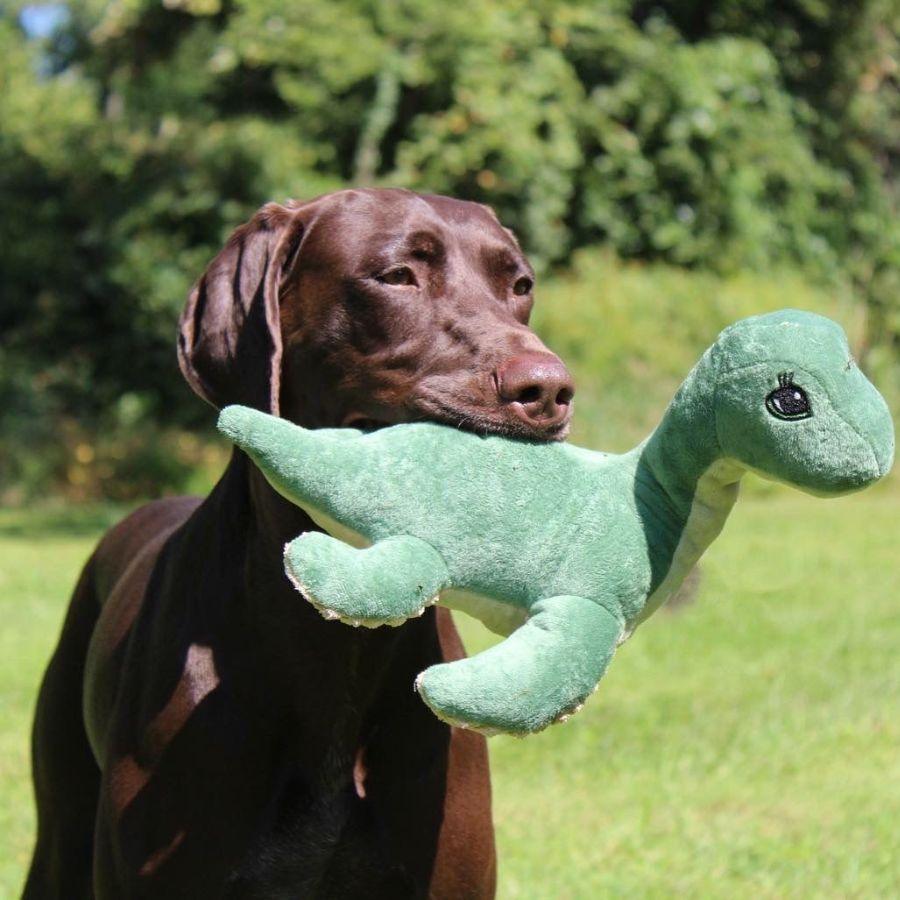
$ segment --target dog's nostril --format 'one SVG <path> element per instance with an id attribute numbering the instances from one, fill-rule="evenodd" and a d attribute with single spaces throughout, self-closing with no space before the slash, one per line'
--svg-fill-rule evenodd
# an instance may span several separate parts
<path id="1" fill-rule="evenodd" d="M 560 389 L 556 397 L 556 404 L 563 406 L 570 404 L 574 396 L 574 389 L 570 386 L 566 386 Z"/>
<path id="2" fill-rule="evenodd" d="M 509 405 L 511 412 L 517 417 L 533 425 L 554 425 L 562 422 L 567 415 L 574 393 L 574 387 L 567 369 L 554 354 L 543 352 L 526 352 L 509 360 L 496 374 L 496 384 L 500 400 Z"/>
<path id="3" fill-rule="evenodd" d="M 524 403 L 531 403 L 541 399 L 541 388 L 535 384 L 522 389 L 518 396 L 515 398 L 517 402 Z"/>

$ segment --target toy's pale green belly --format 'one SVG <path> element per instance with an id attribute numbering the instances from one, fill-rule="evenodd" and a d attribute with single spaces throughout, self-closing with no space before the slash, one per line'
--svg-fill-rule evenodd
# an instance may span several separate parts
<path id="1" fill-rule="evenodd" d="M 361 549 L 371 546 L 372 541 L 354 530 L 338 522 L 327 514 L 308 505 L 304 505 L 304 509 L 313 521 L 328 534 L 356 548 Z"/>
<path id="2" fill-rule="evenodd" d="M 709 545 L 720 532 L 738 495 L 740 469 L 732 460 L 722 459 L 710 466 L 698 481 L 690 511 L 666 574 L 662 581 L 648 598 L 634 626 L 643 621 L 664 604 L 678 591 L 689 571 L 694 567 Z"/>
<path id="3" fill-rule="evenodd" d="M 528 614 L 525 608 L 513 603 L 479 594 L 475 592 L 457 588 L 449 588 L 440 594 L 440 604 L 451 609 L 463 612 L 479 620 L 491 631 L 502 636 L 507 636 L 527 620 Z M 354 547 L 361 549 L 371 546 L 372 541 L 363 535 L 340 523 L 321 511 L 307 506 L 306 511 L 317 525 L 332 536 Z"/>
<path id="4" fill-rule="evenodd" d="M 481 621 L 484 626 L 494 633 L 504 637 L 510 634 L 528 619 L 528 610 L 523 606 L 478 594 L 464 589 L 450 588 L 440 594 L 440 604 L 451 609 L 463 612 Z"/>

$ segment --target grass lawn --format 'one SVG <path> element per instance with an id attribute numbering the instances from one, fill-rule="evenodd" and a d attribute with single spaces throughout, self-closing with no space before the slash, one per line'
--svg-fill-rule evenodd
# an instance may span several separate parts
<path id="1" fill-rule="evenodd" d="M 744 498 L 706 559 L 699 598 L 678 612 L 661 612 L 621 649 L 601 689 L 571 722 L 525 740 L 496 738 L 491 741 L 502 898 L 693 897 L 900 897 L 900 500 L 895 486 L 852 498 L 822 503 L 781 489 Z M 28 741 L 32 705 L 43 665 L 56 639 L 69 589 L 110 511 L 84 510 L 66 515 L 0 511 L 0 897 L 17 896 L 32 841 L 33 814 L 29 780 Z M 462 624 L 470 650 L 486 645 L 484 630 L 467 619 Z"/>

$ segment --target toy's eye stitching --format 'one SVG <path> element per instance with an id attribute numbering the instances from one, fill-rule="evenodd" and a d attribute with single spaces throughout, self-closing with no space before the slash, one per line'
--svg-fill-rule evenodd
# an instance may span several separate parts
<path id="1" fill-rule="evenodd" d="M 768 412 L 777 418 L 784 420 L 795 420 L 808 418 L 812 415 L 812 411 L 808 396 L 802 387 L 794 384 L 792 371 L 779 374 L 779 387 L 768 394 L 765 403 Z"/>

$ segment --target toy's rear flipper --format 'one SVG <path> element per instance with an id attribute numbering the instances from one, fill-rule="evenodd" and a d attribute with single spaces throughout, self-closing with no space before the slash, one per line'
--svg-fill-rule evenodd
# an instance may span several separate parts
<path id="1" fill-rule="evenodd" d="M 434 666 L 419 675 L 416 686 L 423 699 L 438 717 L 454 725 L 472 728 L 487 734 L 504 733 L 522 735 L 538 731 L 576 711 L 595 688 L 608 666 L 623 629 L 622 622 L 598 603 L 576 596 L 557 596 L 536 603 L 528 622 L 499 644 L 471 658 Z"/>

